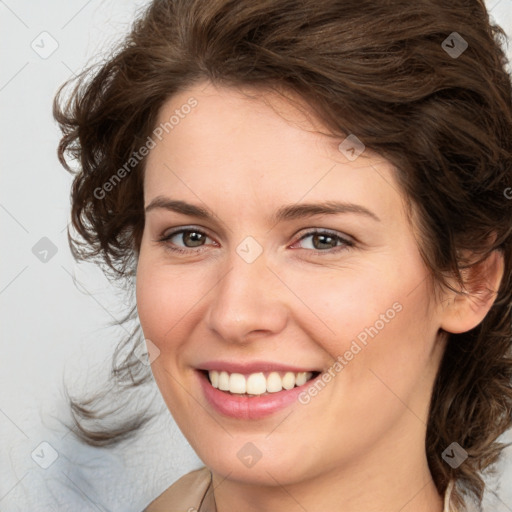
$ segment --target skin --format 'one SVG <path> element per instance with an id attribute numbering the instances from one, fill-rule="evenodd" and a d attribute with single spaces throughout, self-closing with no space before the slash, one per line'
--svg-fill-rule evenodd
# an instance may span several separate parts
<path id="1" fill-rule="evenodd" d="M 218 511 L 244 510 L 250 512 L 280 510 L 284 512 L 339 510 L 346 512 L 441 512 L 443 507 L 429 470 L 424 447 L 429 400 L 446 341 L 439 328 L 461 332 L 479 323 L 491 305 L 470 306 L 469 301 L 446 295 L 436 299 L 418 249 L 417 234 L 410 222 L 391 164 L 368 149 L 352 162 L 337 147 L 342 140 L 315 132 L 322 129 L 320 122 L 298 110 L 290 101 L 272 92 L 219 87 L 203 82 L 170 98 L 162 109 L 157 124 L 165 121 L 192 96 L 199 102 L 148 154 L 144 180 L 144 199 L 146 207 L 159 195 L 208 208 L 216 214 L 210 221 L 156 207 L 148 211 L 139 255 L 137 275 L 137 305 L 143 333 L 160 351 L 152 366 L 154 378 L 173 417 L 200 458 L 213 473 L 214 493 Z M 397 303 L 402 308 L 306 406 L 298 402 L 260 421 L 227 418 L 215 412 L 203 395 L 194 368 L 209 360 L 266 360 L 325 370 L 349 349 L 353 340 Z M 355 213 L 320 215 L 272 223 L 267 215 L 284 205 L 328 200 L 345 201 L 366 207 L 381 220 Z M 238 255 L 235 248 L 249 235 L 259 243 L 264 252 L 250 264 Z M 353 248 L 332 240 L 323 246 L 312 236 L 300 239 L 312 229 L 327 229 L 355 242 Z M 163 243 L 157 239 L 179 226 L 207 233 L 200 245 L 182 233 Z M 236 454 L 249 441 L 261 452 L 261 459 L 248 469 Z M 168 248 L 174 245 L 190 252 L 178 255 Z"/>

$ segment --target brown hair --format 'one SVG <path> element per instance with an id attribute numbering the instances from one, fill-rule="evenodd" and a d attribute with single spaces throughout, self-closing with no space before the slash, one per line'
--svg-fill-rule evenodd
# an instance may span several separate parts
<path id="1" fill-rule="evenodd" d="M 438 285 L 447 286 L 447 276 L 454 276 L 463 285 L 463 268 L 470 265 L 461 254 L 476 254 L 480 262 L 495 249 L 504 256 L 504 274 L 494 303 L 484 320 L 469 332 L 448 335 L 446 350 L 433 388 L 426 438 L 427 459 L 438 491 L 442 494 L 453 477 L 481 502 L 485 488 L 483 471 L 492 469 L 505 445 L 496 441 L 512 424 L 511 298 L 512 294 L 512 88 L 502 44 L 507 37 L 500 27 L 491 23 L 483 2 L 463 0 L 371 1 L 295 0 L 155 0 L 135 21 L 130 34 L 109 60 L 80 74 L 68 100 L 64 101 L 61 89 L 55 99 L 54 115 L 64 133 L 57 154 L 68 171 L 73 158 L 79 162 L 72 188 L 72 223 L 77 235 L 68 235 L 75 258 L 96 260 L 113 280 L 132 280 L 144 223 L 143 202 L 143 158 L 107 193 L 97 193 L 133 156 L 153 132 L 158 111 L 169 97 L 205 79 L 222 86 L 255 86 L 292 91 L 305 100 L 333 135 L 353 134 L 396 166 L 398 182 L 413 208 L 421 234 L 419 248 Z M 101 395 L 87 402 L 70 399 L 78 435 L 89 444 L 110 445 L 134 433 L 146 421 L 139 414 L 113 429 L 85 426 L 85 420 L 102 418 L 95 410 Z M 129 350 L 123 359 L 116 350 L 113 372 L 118 382 L 133 388 L 150 381 L 150 371 L 134 357 L 135 341 L 142 335 L 139 328 L 120 344 Z M 441 454 L 454 440 L 465 449 L 469 457 L 455 469 L 443 461 Z M 455 488 L 452 503 L 462 507 L 462 494 Z M 126 317 L 135 318 L 135 308 Z"/>

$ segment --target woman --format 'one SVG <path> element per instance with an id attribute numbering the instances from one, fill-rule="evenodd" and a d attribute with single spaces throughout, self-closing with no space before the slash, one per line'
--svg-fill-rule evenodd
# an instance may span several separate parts
<path id="1" fill-rule="evenodd" d="M 56 97 L 55 115 L 64 133 L 58 154 L 66 167 L 71 156 L 80 159 L 72 190 L 73 250 L 78 259 L 96 258 L 118 280 L 136 278 L 136 305 L 154 379 L 172 416 L 206 466 L 181 478 L 147 507 L 147 511 L 193 510 L 224 512 L 234 510 L 467 511 L 464 496 L 480 504 L 484 490 L 484 470 L 491 469 L 504 447 L 495 440 L 512 425 L 511 347 L 512 200 L 512 87 L 500 41 L 504 31 L 490 23 L 484 4 L 478 1 L 369 2 L 294 0 L 169 0 L 153 2 L 140 16 L 122 47 L 99 70 L 81 75 L 68 103 Z M 143 423 L 140 417 L 112 433 L 85 428 L 81 418 L 94 413 L 72 402 L 84 440 L 92 444 L 108 444 L 135 431 Z M 129 374 L 136 385 L 149 379 L 137 357 L 134 332 L 129 355 L 117 372 Z"/>

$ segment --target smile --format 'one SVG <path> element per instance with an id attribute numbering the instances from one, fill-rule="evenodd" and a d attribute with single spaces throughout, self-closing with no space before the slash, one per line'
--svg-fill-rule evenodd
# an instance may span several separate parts
<path id="1" fill-rule="evenodd" d="M 257 420 L 273 414 L 286 408 L 297 402 L 300 393 L 322 376 L 319 371 L 294 372 L 286 371 L 274 371 L 246 373 L 244 374 L 236 372 L 230 373 L 227 370 L 218 370 L 196 370 L 202 392 L 206 400 L 215 412 L 223 416 L 244 420 Z"/>

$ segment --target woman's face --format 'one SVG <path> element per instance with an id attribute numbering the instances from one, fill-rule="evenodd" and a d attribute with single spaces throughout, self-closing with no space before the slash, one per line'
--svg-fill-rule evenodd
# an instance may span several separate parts
<path id="1" fill-rule="evenodd" d="M 307 119 L 279 96 L 264 93 L 275 108 L 257 98 L 248 98 L 235 89 L 217 87 L 204 83 L 172 97 L 161 111 L 147 163 L 144 184 L 146 219 L 137 272 L 137 305 L 144 336 L 157 356 L 151 365 L 155 380 L 173 417 L 201 459 L 214 471 L 239 481 L 286 485 L 332 471 L 358 471 L 366 480 L 376 468 L 407 472 L 425 458 L 424 442 L 430 394 L 443 349 L 436 336 L 440 323 L 427 277 L 391 164 L 364 147 L 350 137 L 344 142 L 314 132 L 321 124 Z M 238 393 L 213 388 L 206 376 L 206 369 L 228 372 L 212 379 Z M 325 372 L 303 385 L 304 374 L 294 381 L 294 372 Z M 253 396 L 240 395 L 246 385 Z M 272 391 L 260 396 L 266 383 Z"/>

